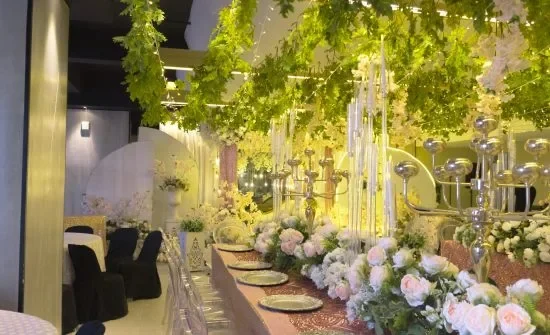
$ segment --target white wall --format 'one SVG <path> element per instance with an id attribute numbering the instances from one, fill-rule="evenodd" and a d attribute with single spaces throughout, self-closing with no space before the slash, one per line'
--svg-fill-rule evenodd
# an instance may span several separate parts
<path id="1" fill-rule="evenodd" d="M 21 224 L 21 205 L 23 170 L 23 154 L 25 86 L 25 71 L 27 8 L 27 1 L 0 0 L 0 44 L 4 48 L 0 55 L 0 212 L 2 216 L 0 223 L 0 244 L 2 248 L 0 255 L 0 303 L 0 309 L 16 310 L 18 305 L 19 269 L 20 259 L 19 255 Z"/>
<path id="2" fill-rule="evenodd" d="M 92 171 L 104 157 L 127 144 L 129 140 L 129 113 L 125 111 L 112 111 L 98 110 L 70 109 L 67 114 L 66 170 L 65 197 L 65 215 L 78 215 L 82 213 L 81 205 L 82 194 L 86 192 L 86 187 L 90 175 Z M 90 137 L 82 137 L 80 130 L 82 121 L 90 121 Z"/>

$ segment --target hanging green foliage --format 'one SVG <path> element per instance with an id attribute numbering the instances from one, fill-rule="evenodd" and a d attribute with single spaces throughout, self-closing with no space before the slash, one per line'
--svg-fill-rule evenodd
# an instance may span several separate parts
<path id="1" fill-rule="evenodd" d="M 244 73 L 250 72 L 250 65 L 241 58 L 244 52 L 253 46 L 254 29 L 253 20 L 256 10 L 256 0 L 233 0 L 230 6 L 225 8 L 220 12 L 219 21 L 210 41 L 206 55 L 202 64 L 195 69 L 191 82 L 191 90 L 187 98 L 188 105 L 178 111 L 179 127 L 186 129 L 196 129 L 202 122 L 206 122 L 215 129 L 225 124 L 230 120 L 219 117 L 221 110 L 206 108 L 206 104 L 212 103 L 216 104 L 222 102 L 222 97 L 226 90 L 226 85 L 233 76 L 232 72 L 236 71 Z"/>
<path id="2" fill-rule="evenodd" d="M 130 16 L 133 25 L 127 35 L 115 37 L 114 41 L 122 46 L 128 52 L 122 60 L 122 65 L 126 73 L 124 84 L 127 88 L 131 100 L 137 102 L 144 113 L 142 117 L 142 124 L 153 126 L 170 119 L 170 113 L 161 103 L 166 94 L 166 83 L 163 73 L 163 67 L 158 53 L 161 43 L 165 41 L 165 37 L 155 28 L 164 20 L 164 14 L 158 6 L 158 0 L 120 0 L 127 6 L 120 14 Z"/>

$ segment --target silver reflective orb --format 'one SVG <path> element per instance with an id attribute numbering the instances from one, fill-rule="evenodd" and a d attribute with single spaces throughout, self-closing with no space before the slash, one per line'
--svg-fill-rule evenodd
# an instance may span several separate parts
<path id="1" fill-rule="evenodd" d="M 473 167 L 472 163 L 469 159 L 463 158 L 454 158 L 452 159 L 448 159 L 444 166 L 445 171 L 452 177 L 460 177 L 464 176 L 468 174 L 472 171 Z"/>
<path id="2" fill-rule="evenodd" d="M 292 167 L 296 167 L 302 164 L 302 161 L 301 160 L 297 158 L 292 158 L 294 159 L 290 159 L 287 161 L 288 165 Z"/>
<path id="3" fill-rule="evenodd" d="M 529 162 L 527 163 L 519 164 L 514 166 L 512 171 L 514 179 L 518 182 L 522 184 L 532 185 L 536 180 L 539 177 L 541 168 L 539 164 L 535 162 Z"/>
<path id="4" fill-rule="evenodd" d="M 474 129 L 479 132 L 485 135 L 486 135 L 498 128 L 498 121 L 495 119 L 489 117 L 483 116 L 479 116 L 474 122 Z"/>
<path id="5" fill-rule="evenodd" d="M 495 156 L 499 154 L 501 152 L 502 148 L 502 142 L 499 138 L 495 137 L 489 137 L 491 138 L 481 139 L 477 142 L 476 148 L 476 152 L 483 155 L 488 156 Z"/>
<path id="6" fill-rule="evenodd" d="M 448 180 L 450 176 L 446 171 L 444 167 L 445 166 L 439 165 L 435 167 L 433 172 L 434 176 L 434 177 L 437 181 L 444 182 L 448 181 Z"/>
<path id="7" fill-rule="evenodd" d="M 431 138 L 428 138 L 423 144 L 423 146 L 427 151 L 433 155 L 434 155 L 441 152 L 446 148 L 446 144 L 444 141 Z"/>
<path id="8" fill-rule="evenodd" d="M 315 154 L 315 150 L 311 148 L 307 148 L 304 150 L 304 154 L 309 157 L 313 156 Z"/>
<path id="9" fill-rule="evenodd" d="M 411 161 L 402 161 L 395 165 L 394 170 L 395 173 L 402 178 L 407 180 L 412 177 L 416 176 L 418 173 L 418 167 L 416 163 Z"/>
<path id="10" fill-rule="evenodd" d="M 525 143 L 524 147 L 525 151 L 526 151 L 531 154 L 538 158 L 540 156 L 547 154 L 550 148 L 550 141 L 544 138 L 538 138 L 536 139 L 528 139 Z"/>
<path id="11" fill-rule="evenodd" d="M 544 165 L 546 166 L 542 166 L 540 170 L 540 177 L 546 180 L 550 180 L 550 166 L 548 165 Z"/>
<path id="12" fill-rule="evenodd" d="M 329 166 L 333 166 L 334 164 L 334 159 L 330 157 L 327 157 L 319 160 L 319 165 L 324 168 L 325 167 Z"/>
<path id="13" fill-rule="evenodd" d="M 469 144 L 469 148 L 474 151 L 477 151 L 477 146 L 480 139 L 481 138 L 475 137 L 473 138 L 472 139 Z"/>
<path id="14" fill-rule="evenodd" d="M 514 180 L 513 174 L 511 170 L 501 170 L 500 172 L 499 170 L 495 176 L 495 180 L 500 184 L 512 184 Z"/>

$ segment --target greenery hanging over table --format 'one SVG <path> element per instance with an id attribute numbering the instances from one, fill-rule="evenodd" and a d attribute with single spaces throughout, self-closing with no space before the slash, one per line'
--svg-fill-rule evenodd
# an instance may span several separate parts
<path id="1" fill-rule="evenodd" d="M 280 42 L 275 54 L 265 56 L 262 62 L 252 68 L 241 56 L 253 46 L 254 27 L 253 20 L 256 10 L 256 0 L 235 0 L 220 13 L 220 20 L 212 38 L 203 64 L 194 70 L 186 106 L 171 114 L 160 104 L 164 91 L 160 60 L 153 64 L 162 36 L 150 28 L 161 21 L 162 15 L 154 0 L 148 7 L 142 0 L 123 0 L 128 6 L 125 13 L 131 15 L 134 24 L 131 33 L 119 40 L 129 51 L 125 59 L 126 81 L 131 97 L 138 100 L 146 113 L 145 124 L 174 120 L 184 129 L 196 129 L 204 122 L 217 132 L 248 131 L 268 132 L 271 118 L 277 118 L 293 108 L 303 108 L 297 119 L 297 128 L 312 130 L 324 137 L 324 126 L 310 126 L 314 113 L 321 113 L 327 124 L 345 118 L 347 105 L 354 94 L 354 69 L 360 68 L 360 58 L 376 56 L 380 48 L 380 37 L 385 36 L 387 63 L 391 73 L 392 89 L 389 96 L 390 120 L 400 124 L 391 125 L 403 133 L 403 127 L 415 127 L 416 131 L 446 137 L 452 132 L 461 133 L 466 129 L 465 122 L 489 92 L 478 89 L 477 77 L 484 71 L 484 63 L 492 59 L 475 54 L 479 44 L 489 37 L 505 36 L 520 19 L 515 17 L 495 23 L 487 20 L 502 15 L 492 0 L 446 0 L 444 4 L 437 4 L 432 0 L 369 1 L 367 7 L 360 1 L 323 0 L 310 2 L 286 38 Z M 545 24 L 549 20 L 550 3 L 533 0 L 522 0 L 527 10 L 526 23 L 518 24 L 529 43 L 529 50 L 521 56 L 530 63 L 530 68 L 510 73 L 504 79 L 508 89 L 503 93 L 513 98 L 500 103 L 502 119 L 521 118 L 532 122 L 538 127 L 550 126 L 548 99 L 544 95 L 550 87 L 548 72 L 550 29 Z M 229 101 L 222 100 L 226 85 L 233 77 L 234 70 L 245 74 L 245 81 Z M 286 17 L 300 0 L 273 0 L 281 14 Z M 324 66 L 315 66 L 314 53 L 318 48 L 324 48 L 327 60 Z M 145 46 L 139 45 L 136 36 L 147 35 Z M 227 104 L 222 108 L 207 108 L 206 103 Z M 144 66 L 135 60 L 138 54 L 147 60 Z M 511 0 L 498 0 L 499 6 L 508 6 Z M 304 81 L 288 78 L 294 75 L 307 77 Z M 444 15 L 439 6 L 445 6 Z"/>
<path id="2" fill-rule="evenodd" d="M 162 63 L 159 54 L 160 45 L 167 39 L 156 28 L 164 19 L 164 14 L 158 5 L 158 0 L 120 0 L 127 6 L 120 14 L 130 16 L 132 23 L 131 29 L 127 35 L 115 37 L 114 41 L 122 46 L 128 52 L 121 62 L 126 74 L 124 83 L 132 101 L 137 101 L 144 113 L 142 117 L 142 125 L 155 125 L 168 120 L 170 116 L 169 112 L 161 103 L 166 94 L 166 82 Z"/>

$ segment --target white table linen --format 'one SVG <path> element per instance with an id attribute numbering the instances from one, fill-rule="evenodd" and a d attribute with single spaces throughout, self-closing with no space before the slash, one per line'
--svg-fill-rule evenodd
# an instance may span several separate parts
<path id="1" fill-rule="evenodd" d="M 25 314 L 8 311 L 0 310 L 0 334 L 21 335 L 27 335 L 31 334 L 40 335 L 57 335 L 58 333 L 55 327 L 50 323 L 37 317 Z"/>
<path id="2" fill-rule="evenodd" d="M 87 246 L 95 252 L 101 271 L 105 272 L 104 248 L 102 238 L 96 235 L 79 233 L 65 232 L 64 235 L 64 250 L 63 273 L 63 284 L 67 284 L 72 285 L 75 277 L 74 269 L 68 250 L 68 245 L 70 244 Z"/>

